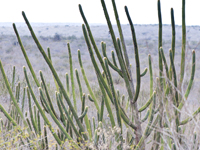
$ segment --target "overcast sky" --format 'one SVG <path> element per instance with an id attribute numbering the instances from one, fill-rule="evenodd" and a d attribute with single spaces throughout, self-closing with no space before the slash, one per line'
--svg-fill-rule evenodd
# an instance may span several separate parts
<path id="1" fill-rule="evenodd" d="M 22 19 L 21 11 L 25 11 L 26 14 L 30 22 L 38 22 L 45 23 L 60 22 L 83 23 L 83 22 L 78 9 L 78 4 L 81 4 L 89 23 L 100 23 L 104 24 L 106 23 L 102 7 L 101 6 L 100 0 L 2 0 L 0 7 L 0 22 L 24 22 L 23 17 Z M 126 24 L 128 23 L 127 19 L 125 15 L 124 6 L 127 5 L 134 24 L 158 24 L 157 13 L 157 0 L 116 0 L 116 3 L 121 23 Z M 175 15 L 175 23 L 181 26 L 181 10 L 182 0 L 161 0 L 161 6 L 162 12 L 163 24 L 171 24 L 170 15 L 170 8 L 173 7 Z M 186 25 L 200 25 L 200 17 L 199 19 L 200 11 L 199 6 L 200 2 L 199 0 L 186 0 Z M 115 23 L 113 13 L 112 5 L 110 0 L 105 0 L 111 19 L 112 23 Z"/>

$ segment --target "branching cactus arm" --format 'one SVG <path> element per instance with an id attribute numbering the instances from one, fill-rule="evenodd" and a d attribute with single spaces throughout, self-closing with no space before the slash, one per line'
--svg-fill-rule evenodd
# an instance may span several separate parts
<path id="1" fill-rule="evenodd" d="M 120 51 L 119 47 L 117 43 L 116 36 L 115 36 L 113 28 L 108 14 L 106 6 L 104 0 L 101 0 L 102 5 L 104 12 L 107 22 L 107 24 L 109 28 L 111 35 L 114 47 L 117 55 L 121 70 L 122 70 L 123 77 L 126 84 L 126 86 L 129 96 L 131 102 L 133 103 L 133 99 L 134 95 L 133 97 L 134 94 L 132 89 L 132 85 L 131 87 L 129 80 L 131 80 L 129 75 L 128 74 L 127 69 L 125 63 L 123 59 L 123 56 L 121 55 L 122 53 Z"/>
<path id="2" fill-rule="evenodd" d="M 121 42 L 119 41 L 121 40 L 123 52 L 124 52 L 124 57 L 126 65 L 126 67 L 128 71 L 127 71 L 130 77 L 131 78 L 132 78 L 130 65 L 127 51 L 124 38 L 122 30 L 120 21 L 117 9 L 115 2 L 115 0 L 112 0 L 112 3 L 115 15 L 115 19 L 117 23 L 119 34 L 120 36 L 120 40 L 118 40 L 117 40 L 119 44 Z"/>
<path id="3" fill-rule="evenodd" d="M 110 84 L 112 85 L 110 85 L 112 93 L 114 100 L 115 107 L 116 111 L 118 124 L 121 129 L 121 133 L 122 131 L 122 126 L 121 117 L 121 113 L 119 105 L 119 100 L 117 98 L 115 89 L 113 83 L 112 77 L 110 71 L 108 67 L 108 63 L 107 58 L 104 57 L 104 62 L 106 67 L 107 73 L 105 74 L 109 77 L 110 81 Z"/>
<path id="4" fill-rule="evenodd" d="M 92 98 L 92 100 L 93 100 L 96 107 L 98 111 L 99 113 L 100 111 L 100 109 L 98 103 L 94 94 L 89 83 L 87 78 L 83 67 L 81 57 L 81 53 L 79 49 L 78 51 L 78 55 L 79 63 L 81 70 L 85 83 Z"/>
<path id="5" fill-rule="evenodd" d="M 113 61 L 116 62 L 113 64 L 111 63 L 109 59 L 108 59 L 108 63 L 110 67 L 114 70 L 118 72 L 118 73 L 123 79 L 123 76 L 121 71 L 118 67 L 117 68 L 115 63 L 117 62 Z M 107 58 L 108 58 L 106 53 L 106 44 L 103 42 L 101 42 L 102 52 L 103 50 L 103 56 Z M 116 59 L 112 59 L 114 60 Z"/>
<path id="6" fill-rule="evenodd" d="M 135 103 L 137 100 L 139 95 L 140 89 L 141 78 L 140 73 L 140 63 L 139 58 L 138 47 L 136 38 L 135 31 L 131 18 L 129 14 L 128 8 L 125 5 L 125 11 L 130 25 L 132 36 L 132 38 L 134 46 L 135 57 L 136 69 L 136 89 L 133 101 L 132 103 Z"/>
<path id="7" fill-rule="evenodd" d="M 79 119 L 78 120 L 78 116 L 68 96 L 61 81 L 60 82 L 60 78 L 59 78 L 57 73 L 54 68 L 50 60 L 43 49 L 36 36 L 26 16 L 24 12 L 22 12 L 22 14 L 28 27 L 35 42 L 39 50 L 43 56 L 48 65 L 51 70 L 51 71 L 57 82 L 64 97 L 67 102 L 72 113 L 81 131 L 82 132 L 84 133 L 85 131 Z M 85 140 L 89 139 L 88 138 L 86 134 L 84 134 L 84 135 Z"/>
<path id="8" fill-rule="evenodd" d="M 31 85 L 30 85 L 28 77 L 26 71 L 25 67 L 23 68 L 24 70 L 24 72 L 28 87 L 32 97 L 36 105 L 42 116 L 44 120 L 47 124 L 54 137 L 59 145 L 62 145 L 62 142 L 61 141 L 55 132 L 50 122 L 44 113 L 41 107 L 40 106 L 40 105 L 37 100 L 34 93 L 33 93 Z"/>
<path id="9" fill-rule="evenodd" d="M 96 44 L 94 39 L 89 25 L 82 9 L 82 7 L 79 3 L 79 10 L 83 20 L 87 29 L 89 37 L 94 49 L 99 61 L 100 61 L 100 63 L 104 71 L 106 70 L 103 60 L 99 51 Z"/>

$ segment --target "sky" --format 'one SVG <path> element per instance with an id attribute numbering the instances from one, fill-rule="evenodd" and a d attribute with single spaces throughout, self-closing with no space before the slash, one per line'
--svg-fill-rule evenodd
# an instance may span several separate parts
<path id="1" fill-rule="evenodd" d="M 56 22 L 63 23 L 83 23 L 82 19 L 79 12 L 78 4 L 81 4 L 86 17 L 89 23 L 107 24 L 106 22 L 100 0 L 1 0 L 0 11 L 0 22 L 24 22 L 21 12 L 24 11 L 30 22 L 47 23 L 52 23 Z M 125 14 L 124 8 L 125 4 L 128 7 L 130 15 L 134 24 L 158 24 L 157 9 L 157 0 L 115 0 L 117 7 L 121 23 L 124 24 L 128 24 L 127 18 Z M 163 24 L 171 24 L 170 10 L 172 6 L 174 8 L 175 20 L 176 25 L 181 25 L 181 18 L 182 0 L 161 0 L 161 4 L 162 16 Z M 186 25 L 200 25 L 200 21 L 199 16 L 200 12 L 199 5 L 199 0 L 186 0 Z M 116 24 L 113 11 L 112 6 L 111 0 L 105 0 L 112 24 Z"/>

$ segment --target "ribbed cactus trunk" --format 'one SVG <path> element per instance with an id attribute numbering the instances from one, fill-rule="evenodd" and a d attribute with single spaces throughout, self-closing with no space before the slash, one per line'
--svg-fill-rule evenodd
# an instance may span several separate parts
<path id="1" fill-rule="evenodd" d="M 136 143 L 135 144 L 137 145 L 142 137 L 142 132 L 143 134 L 141 126 L 141 121 L 139 120 L 139 116 L 137 103 L 131 103 L 133 118 L 134 116 L 134 122 L 137 128 L 135 133 L 136 137 Z M 131 82 L 130 81 L 130 86 L 132 83 L 133 88 L 134 86 L 132 82 Z"/>
<path id="2" fill-rule="evenodd" d="M 123 35 L 121 26 L 118 13 L 117 10 L 115 2 L 115 0 L 112 0 L 113 10 L 114 8 L 115 18 L 117 23 L 119 35 L 120 35 L 120 39 L 122 46 L 123 53 L 125 64 L 126 70 L 129 77 L 128 84 L 127 88 L 131 88 L 126 90 L 128 91 L 130 90 L 132 94 L 129 94 L 131 109 L 132 107 L 132 114 L 134 119 L 134 123 L 135 123 L 137 128 L 136 131 L 136 143 L 134 144 L 138 144 L 142 136 L 142 132 L 141 123 L 139 120 L 138 109 L 137 103 L 135 102 L 134 98 L 138 93 L 138 91 L 135 92 L 133 78 L 132 79 L 132 74 L 130 66 L 129 59 L 125 43 L 124 37 Z M 135 50 L 136 62 L 136 68 L 138 69 L 140 64 L 139 63 L 138 50 L 135 33 L 134 29 L 133 24 L 129 15 L 127 7 L 125 5 L 125 9 L 129 22 L 129 23 L 131 27 L 133 41 Z M 141 84 L 139 83 L 140 81 L 140 74 L 137 78 L 137 85 Z M 139 75 L 140 73 L 139 71 Z M 140 71 L 140 69 L 139 70 Z"/>
<path id="3" fill-rule="evenodd" d="M 115 0 L 112 0 L 113 10 L 114 8 L 115 17 L 117 24 L 123 51 L 123 56 L 119 54 L 120 47 L 115 44 L 116 39 L 111 24 L 104 0 L 101 0 L 102 6 L 104 10 L 105 15 L 109 29 L 111 33 L 111 35 L 113 42 L 118 58 L 122 71 L 123 77 L 125 81 L 127 90 L 128 92 L 130 103 L 132 110 L 132 114 L 134 119 L 134 123 L 136 126 L 135 133 L 136 137 L 135 144 L 137 145 L 139 142 L 142 136 L 142 132 L 141 123 L 139 120 L 138 110 L 137 101 L 136 103 L 139 94 L 140 86 L 140 65 L 138 52 L 138 48 L 137 44 L 136 37 L 133 24 L 128 11 L 127 7 L 125 7 L 126 14 L 131 28 L 135 54 L 136 67 L 137 77 L 137 81 L 136 90 L 135 92 L 134 86 L 129 60 L 125 44 L 125 41 L 123 35 L 119 18 L 115 2 Z M 144 147 L 144 146 L 145 145 L 141 146 Z"/>

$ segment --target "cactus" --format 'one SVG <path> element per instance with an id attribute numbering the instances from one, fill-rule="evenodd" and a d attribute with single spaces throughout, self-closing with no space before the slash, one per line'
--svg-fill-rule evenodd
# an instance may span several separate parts
<path id="1" fill-rule="evenodd" d="M 12 25 L 25 59 L 31 74 L 38 89 L 39 101 L 34 92 L 32 83 L 30 83 L 30 78 L 25 67 L 23 69 L 26 81 L 26 87 L 21 88 L 20 81 L 17 85 L 15 90 L 15 67 L 13 67 L 13 74 L 11 84 L 9 83 L 2 64 L 0 60 L 0 67 L 2 75 L 11 98 L 11 102 L 10 111 L 6 111 L 1 104 L 0 109 L 7 118 L 6 131 L 16 128 L 18 132 L 22 134 L 28 132 L 30 136 L 20 140 L 22 141 L 18 144 L 24 145 L 28 142 L 29 148 L 36 148 L 31 142 L 34 138 L 38 137 L 43 140 L 38 142 L 38 147 L 45 149 L 49 149 L 51 144 L 48 137 L 47 126 L 56 141 L 56 149 L 64 147 L 66 140 L 72 149 L 90 149 L 89 144 L 87 144 L 92 142 L 96 149 L 99 149 L 99 142 L 106 142 L 106 137 L 103 132 L 102 137 L 103 141 L 100 141 L 99 130 L 106 128 L 105 119 L 105 109 L 107 109 L 109 121 L 112 130 L 116 130 L 117 125 L 120 131 L 115 133 L 115 141 L 118 141 L 117 149 L 122 149 L 125 144 L 135 149 L 147 149 L 147 140 L 151 137 L 152 149 L 164 149 L 166 144 L 172 149 L 178 149 L 177 142 L 183 145 L 181 133 L 184 133 L 184 127 L 200 113 L 200 107 L 188 118 L 181 120 L 181 111 L 190 93 L 194 79 L 196 62 L 195 57 L 195 50 L 192 51 L 192 67 L 190 79 L 187 88 L 185 92 L 183 92 L 182 87 L 185 69 L 185 56 L 186 36 L 185 13 L 185 0 L 182 0 L 182 52 L 181 57 L 180 80 L 177 77 L 177 70 L 175 67 L 175 29 L 174 10 L 171 9 L 172 43 L 167 58 L 162 47 L 162 26 L 161 5 L 160 0 L 157 1 L 158 11 L 159 30 L 158 41 L 158 56 L 159 76 L 154 81 L 151 55 L 148 55 L 150 84 L 149 87 L 150 94 L 147 102 L 138 108 L 140 89 L 143 76 L 147 75 L 147 67 L 142 73 L 140 68 L 139 49 L 133 23 L 126 5 L 125 10 L 130 27 L 134 49 L 136 69 L 135 73 L 136 77 L 136 84 L 134 82 L 125 41 L 115 1 L 116 0 L 112 0 L 112 4 L 120 38 L 116 38 L 104 0 L 101 0 L 101 2 L 114 47 L 114 51 L 111 51 L 112 61 L 107 57 L 106 46 L 106 42 L 101 42 L 102 55 L 98 48 L 88 22 L 80 4 L 79 10 L 83 20 L 82 30 L 91 60 L 92 65 L 97 77 L 96 83 L 99 87 L 102 95 L 100 100 L 96 97 L 86 75 L 81 58 L 81 50 L 78 50 L 78 58 L 82 76 L 81 77 L 77 69 L 73 69 L 72 55 L 69 42 L 67 43 L 70 67 L 69 74 L 65 73 L 66 85 L 66 90 L 54 67 L 51 57 L 50 48 L 47 48 L 47 54 L 44 50 L 36 36 L 24 12 L 22 12 L 23 17 L 38 48 L 52 73 L 56 87 L 55 98 L 58 109 L 58 111 L 49 94 L 42 71 L 39 72 L 40 80 L 36 75 L 23 45 L 15 24 Z M 117 73 L 123 80 L 125 84 L 127 95 L 116 90 L 111 69 Z M 87 98 L 80 79 L 82 77 L 89 92 L 88 97 L 90 103 L 94 104 L 97 114 L 90 119 L 89 118 L 90 107 L 85 106 Z M 178 140 L 171 136 L 175 134 L 168 128 L 175 122 L 175 132 Z M 193 147 L 197 146 L 197 134 L 194 132 Z M 124 127 L 130 131 L 126 135 L 126 144 L 124 141 Z M 24 113 L 25 102 L 28 101 L 29 111 Z M 1 122 L 0 131 L 4 128 L 3 120 Z M 81 106 L 76 105 L 79 98 L 81 102 Z M 79 89 L 79 96 L 76 95 L 75 89 Z M 73 105 L 70 98 L 70 91 L 72 93 Z M 74 71 L 78 85 L 75 84 Z M 22 100 L 20 93 L 23 88 Z M 77 109 L 81 109 L 81 114 L 78 113 Z M 171 63 L 167 65 L 168 57 Z M 108 147 L 114 144 L 110 141 Z M 172 100 L 173 107 L 168 101 Z M 58 129 L 53 128 L 54 123 Z M 156 81 L 155 87 L 152 85 Z M 181 95 L 178 91 L 184 93 Z M 141 130 L 144 125 L 144 131 Z M 49 121 L 53 119 L 53 123 Z M 25 128 L 17 128 L 20 126 Z M 167 134 L 164 135 L 165 130 Z"/>

